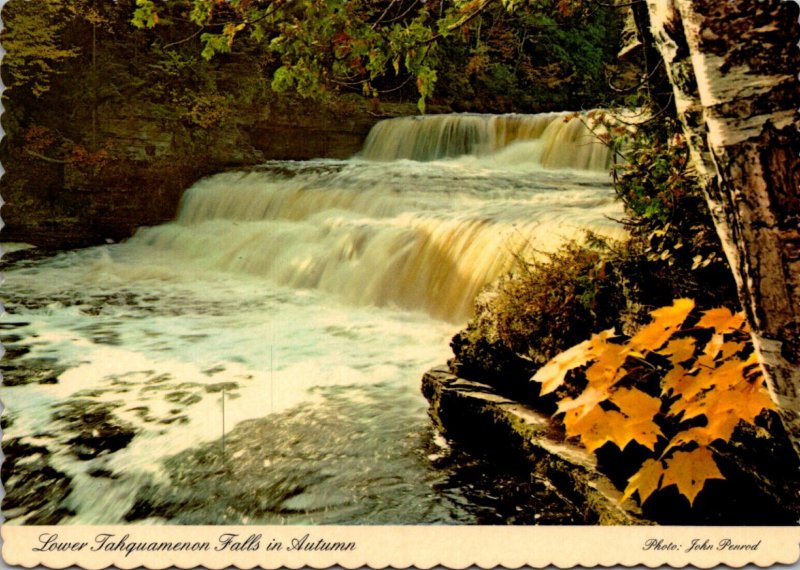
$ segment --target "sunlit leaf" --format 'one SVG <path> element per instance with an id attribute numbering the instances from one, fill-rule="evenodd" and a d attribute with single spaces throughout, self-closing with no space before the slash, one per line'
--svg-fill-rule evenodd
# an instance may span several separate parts
<path id="1" fill-rule="evenodd" d="M 732 313 L 729 308 L 721 307 L 705 311 L 703 315 L 696 325 L 699 328 L 712 328 L 719 334 L 727 334 L 739 329 L 743 324 L 745 320 L 743 313 Z"/>
<path id="2" fill-rule="evenodd" d="M 671 363 L 676 366 L 692 358 L 694 354 L 696 342 L 694 338 L 690 337 L 681 338 L 670 340 L 665 347 L 658 351 L 661 355 L 668 356 Z"/>
<path id="3" fill-rule="evenodd" d="M 614 386 L 617 382 L 623 378 L 626 372 L 622 367 L 628 357 L 632 353 L 630 347 L 626 345 L 609 344 L 608 343 L 605 348 L 598 356 L 596 361 L 586 370 L 586 377 L 590 385 L 598 389 L 609 389 Z"/>
<path id="4" fill-rule="evenodd" d="M 676 299 L 672 306 L 658 309 L 651 313 L 654 320 L 639 331 L 629 342 L 630 346 L 638 350 L 658 350 L 680 327 L 694 307 L 694 301 L 687 299 Z"/>
<path id="5" fill-rule="evenodd" d="M 644 503 L 650 495 L 658 489 L 664 472 L 664 467 L 661 461 L 653 459 L 648 459 L 635 474 L 628 479 L 628 484 L 624 491 L 623 500 L 630 498 L 634 492 L 638 492 L 640 504 Z"/>
<path id="6" fill-rule="evenodd" d="M 681 494 L 687 497 L 691 506 L 704 486 L 706 481 L 712 479 L 726 479 L 719 470 L 713 458 L 712 453 L 707 447 L 700 447 L 688 452 L 678 451 L 670 458 L 666 460 L 667 467 L 664 471 L 664 475 L 662 483 L 662 489 L 675 484 Z"/>
<path id="7" fill-rule="evenodd" d="M 545 395 L 554 391 L 563 384 L 566 374 L 571 370 L 584 365 L 596 357 L 608 346 L 607 340 L 614 335 L 613 328 L 594 335 L 591 339 L 574 346 L 559 354 L 538 370 L 532 378 L 533 381 L 542 383 L 541 395 Z"/>

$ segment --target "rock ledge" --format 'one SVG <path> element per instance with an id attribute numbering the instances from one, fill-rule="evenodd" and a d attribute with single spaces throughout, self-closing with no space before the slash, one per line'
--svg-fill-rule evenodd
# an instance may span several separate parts
<path id="1" fill-rule="evenodd" d="M 559 493 L 568 498 L 584 512 L 587 523 L 608 525 L 649 524 L 633 501 L 622 501 L 622 495 L 606 477 L 597 471 L 595 457 L 583 449 L 565 442 L 563 435 L 552 424 L 548 417 L 527 406 L 500 395 L 490 386 L 454 376 L 447 367 L 437 367 L 424 374 L 422 381 L 422 392 L 430 404 L 429 414 L 441 432 L 451 438 L 515 454 L 531 465 L 532 472 L 550 481 Z"/>

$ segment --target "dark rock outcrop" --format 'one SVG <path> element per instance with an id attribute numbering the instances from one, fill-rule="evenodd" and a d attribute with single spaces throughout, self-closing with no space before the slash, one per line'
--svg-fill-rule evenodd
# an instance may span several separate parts
<path id="1" fill-rule="evenodd" d="M 422 391 L 430 404 L 429 414 L 437 427 L 449 438 L 484 449 L 498 449 L 526 460 L 532 472 L 551 481 L 556 489 L 582 508 L 586 523 L 613 524 L 641 523 L 642 519 L 662 524 L 728 525 L 793 525 L 800 514 L 800 466 L 774 412 L 765 412 L 757 420 L 757 428 L 741 422 L 730 442 L 716 442 L 713 446 L 717 463 L 725 478 L 708 480 L 692 506 L 673 484 L 652 495 L 640 509 L 631 500 L 622 504 L 620 491 L 647 455 L 642 446 L 631 442 L 623 451 L 608 443 L 592 454 L 581 448 L 565 442 L 563 431 L 537 410 L 501 393 L 494 386 L 456 376 L 451 368 L 441 367 L 427 372 L 422 379 Z"/>
<path id="2" fill-rule="evenodd" d="M 359 151 L 370 129 L 378 119 L 361 107 L 346 110 L 280 106 L 251 110 L 222 126 L 203 128 L 187 124 L 178 118 L 166 118 L 159 107 L 133 104 L 127 107 L 109 106 L 98 109 L 99 140 L 108 151 L 110 159 L 93 166 L 69 160 L 55 160 L 27 153 L 11 119 L 6 120 L 11 131 L 0 147 L 0 158 L 6 171 L 0 183 L 0 193 L 3 198 L 4 241 L 29 243 L 46 248 L 78 247 L 125 239 L 139 227 L 163 223 L 174 218 L 183 192 L 201 177 L 229 169 L 252 166 L 268 160 L 305 160 L 315 158 L 347 158 Z"/>
<path id="3" fill-rule="evenodd" d="M 436 425 L 446 436 L 462 441 L 467 440 L 482 447 L 500 448 L 506 453 L 519 455 L 528 463 L 535 474 L 552 482 L 557 491 L 565 496 L 583 512 L 585 522 L 589 524 L 644 524 L 638 509 L 632 501 L 622 502 L 620 493 L 607 477 L 597 472 L 595 457 L 581 448 L 565 442 L 562 434 L 547 417 L 529 407 L 499 394 L 490 386 L 455 376 L 446 368 L 436 368 L 423 375 L 422 391 L 430 403 L 430 415 Z"/>
<path id="4" fill-rule="evenodd" d="M 3 513 L 7 520 L 23 517 L 26 524 L 52 525 L 58 523 L 62 518 L 75 514 L 68 509 L 61 506 L 64 500 L 72 492 L 72 482 L 68 476 L 52 467 L 49 462 L 50 451 L 44 446 L 26 444 L 18 438 L 3 441 L 3 450 L 5 457 L 2 466 L 2 480 L 6 493 L 2 503 Z"/>

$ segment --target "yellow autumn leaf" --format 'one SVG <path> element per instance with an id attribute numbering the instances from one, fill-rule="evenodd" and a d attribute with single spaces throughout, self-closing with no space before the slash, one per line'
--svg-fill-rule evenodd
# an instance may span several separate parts
<path id="1" fill-rule="evenodd" d="M 688 371 L 683 366 L 677 365 L 665 374 L 661 381 L 662 394 L 665 395 L 672 393 L 672 395 L 678 395 L 682 394 L 692 380 L 692 376 L 687 378 Z"/>
<path id="2" fill-rule="evenodd" d="M 710 442 L 718 439 L 729 440 L 737 424 L 742 420 L 754 426 L 755 419 L 766 409 L 774 409 L 774 403 L 764 387 L 753 384 L 743 379 L 741 382 L 726 389 L 717 389 L 681 405 L 679 401 L 673 406 L 675 413 L 684 412 L 683 419 L 688 419 L 702 415 L 707 419 L 707 424 L 699 431 L 693 432 L 703 439 L 697 439 L 697 443 Z"/>
<path id="3" fill-rule="evenodd" d="M 726 360 L 733 357 L 745 349 L 746 345 L 744 342 L 733 342 L 729 341 L 724 343 L 720 348 L 719 357 L 720 360 Z"/>
<path id="4" fill-rule="evenodd" d="M 634 417 L 644 415 L 651 418 L 657 414 L 661 407 L 662 403 L 660 398 L 653 397 L 638 389 L 634 388 L 619 388 L 611 394 L 610 401 L 618 407 L 622 413 L 629 417 Z"/>
<path id="5" fill-rule="evenodd" d="M 692 506 L 695 499 L 704 486 L 706 481 L 712 479 L 726 479 L 719 470 L 713 458 L 712 453 L 707 447 L 700 447 L 689 452 L 677 451 L 666 463 L 661 488 L 665 488 L 673 484 L 677 486 L 679 492 L 687 498 Z"/>
<path id="6" fill-rule="evenodd" d="M 609 400 L 619 408 L 626 418 L 626 432 L 624 437 L 612 439 L 622 450 L 631 441 L 633 440 L 653 451 L 659 437 L 663 435 L 661 429 L 654 421 L 654 417 L 659 413 L 662 403 L 660 398 L 653 397 L 635 388 L 621 388 L 614 391 Z"/>
<path id="7" fill-rule="evenodd" d="M 570 370 L 585 365 L 602 353 L 607 344 L 607 340 L 614 336 L 614 330 L 610 329 L 594 335 L 590 339 L 572 347 L 557 355 L 535 373 L 531 380 L 542 384 L 540 395 L 545 395 L 554 391 L 563 384 L 566 375 Z"/>
<path id="8" fill-rule="evenodd" d="M 683 338 L 670 340 L 665 347 L 658 351 L 658 353 L 669 357 L 670 361 L 675 367 L 693 357 L 696 343 L 695 339 L 691 337 L 685 337 Z"/>
<path id="9" fill-rule="evenodd" d="M 707 427 L 693 427 L 688 430 L 682 431 L 675 435 L 661 454 L 662 458 L 668 455 L 673 448 L 679 447 L 690 444 L 696 444 L 702 447 L 708 446 L 718 438 L 716 431 L 720 428 L 716 427 L 711 429 Z M 733 429 L 738 422 L 738 418 L 731 429 L 731 434 Z"/>
<path id="10" fill-rule="evenodd" d="M 575 411 L 566 414 L 564 422 L 567 432 L 571 437 L 579 436 L 582 443 L 591 453 L 606 443 L 612 442 L 622 449 L 631 439 L 629 427 L 626 423 L 627 417 L 616 411 L 606 411 L 598 406 L 587 413 L 579 416 Z M 621 446 L 620 442 L 625 442 Z"/>
<path id="11" fill-rule="evenodd" d="M 724 337 L 721 333 L 715 333 L 709 340 L 701 353 L 696 360 L 696 367 L 709 368 L 714 368 L 716 364 L 717 358 L 721 352 L 724 344 L 725 344 Z"/>
<path id="12" fill-rule="evenodd" d="M 750 423 L 765 409 L 773 409 L 774 405 L 762 381 L 751 382 L 745 376 L 745 370 L 749 365 L 747 361 L 731 360 L 724 363 L 718 368 L 713 370 L 701 369 L 689 384 L 681 389 L 682 398 L 672 404 L 669 411 L 673 416 L 683 412 L 683 419 L 689 419 L 704 414 L 710 421 L 713 415 L 732 414 Z"/>
<path id="13" fill-rule="evenodd" d="M 629 344 L 633 349 L 651 351 L 659 349 L 680 327 L 696 304 L 690 299 L 676 299 L 671 306 L 661 308 L 650 312 L 654 320 L 639 331 L 635 336 L 630 339 Z"/>
<path id="14" fill-rule="evenodd" d="M 556 415 L 562 413 L 573 412 L 573 417 L 577 419 L 594 409 L 601 403 L 609 398 L 609 392 L 589 386 L 576 398 L 565 398 L 560 401 L 557 408 Z"/>
<path id="15" fill-rule="evenodd" d="M 639 503 L 643 504 L 652 493 L 658 490 L 664 470 L 663 464 L 658 460 L 652 459 L 648 459 L 635 474 L 628 479 L 628 484 L 624 491 L 623 500 L 630 498 L 634 492 L 638 491 L 639 499 Z"/>
<path id="16" fill-rule="evenodd" d="M 699 328 L 711 328 L 720 334 L 727 334 L 739 329 L 744 323 L 745 319 L 743 313 L 733 313 L 726 307 L 711 309 L 704 312 L 701 318 L 695 326 Z"/>
<path id="17" fill-rule="evenodd" d="M 608 396 L 592 390 L 590 397 L 582 401 L 578 399 L 567 402 L 560 408 L 559 412 L 564 411 L 565 415 L 563 422 L 570 437 L 578 436 L 589 451 L 593 451 L 607 442 L 613 443 L 622 450 L 633 440 L 651 450 L 655 450 L 655 445 L 659 437 L 663 435 L 659 426 L 653 422 L 654 410 L 653 400 L 658 402 L 655 409 L 660 406 L 660 400 L 651 397 L 638 390 L 624 389 L 624 393 L 619 395 L 624 404 L 620 408 L 624 407 L 629 413 L 618 412 L 614 410 L 606 411 L 601 408 L 598 403 Z"/>
<path id="18" fill-rule="evenodd" d="M 625 376 L 627 372 L 622 367 L 631 352 L 630 346 L 624 345 L 618 345 L 609 343 L 602 352 L 598 355 L 597 359 L 586 371 L 586 375 L 589 385 L 597 389 L 609 390 Z"/>

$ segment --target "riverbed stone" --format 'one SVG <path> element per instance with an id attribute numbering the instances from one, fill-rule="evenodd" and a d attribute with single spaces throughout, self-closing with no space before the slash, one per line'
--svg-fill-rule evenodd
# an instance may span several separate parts
<path id="1" fill-rule="evenodd" d="M 2 503 L 3 513 L 7 520 L 24 518 L 25 524 L 58 524 L 64 517 L 74 515 L 72 511 L 61 505 L 72 490 L 72 482 L 70 477 L 54 468 L 49 462 L 50 452 L 46 447 L 27 443 L 20 438 L 13 438 L 3 442 L 3 452 L 5 457 L 2 467 L 2 481 L 6 493 Z"/>
<path id="2" fill-rule="evenodd" d="M 122 421 L 114 415 L 113 410 L 124 405 L 120 402 L 114 403 L 100 403 L 85 399 L 80 399 L 69 402 L 58 409 L 53 415 L 53 420 L 64 422 L 66 431 L 76 434 L 67 440 L 71 453 L 81 460 L 90 460 L 106 453 L 113 453 L 128 446 L 136 434 L 136 430 L 129 424 Z"/>
<path id="3" fill-rule="evenodd" d="M 23 359 L 16 359 L 5 364 L 0 365 L 0 372 L 2 372 L 3 385 L 10 387 L 19 386 L 35 383 L 44 384 L 54 384 L 59 382 L 58 378 L 68 368 L 58 364 L 56 359 L 50 358 L 27 358 Z"/>
<path id="4" fill-rule="evenodd" d="M 586 523 L 622 525 L 629 524 L 647 524 L 637 505 L 630 500 L 622 501 L 622 495 L 608 478 L 597 471 L 596 458 L 584 449 L 566 442 L 563 434 L 548 417 L 527 406 L 496 392 L 491 386 L 456 376 L 446 367 L 438 367 L 427 372 L 422 378 L 422 391 L 430 404 L 429 413 L 434 423 L 446 437 L 459 441 L 465 441 L 482 448 L 501 448 L 506 452 L 517 455 L 529 464 L 532 473 L 551 482 L 557 492 L 566 497 L 581 510 Z"/>

